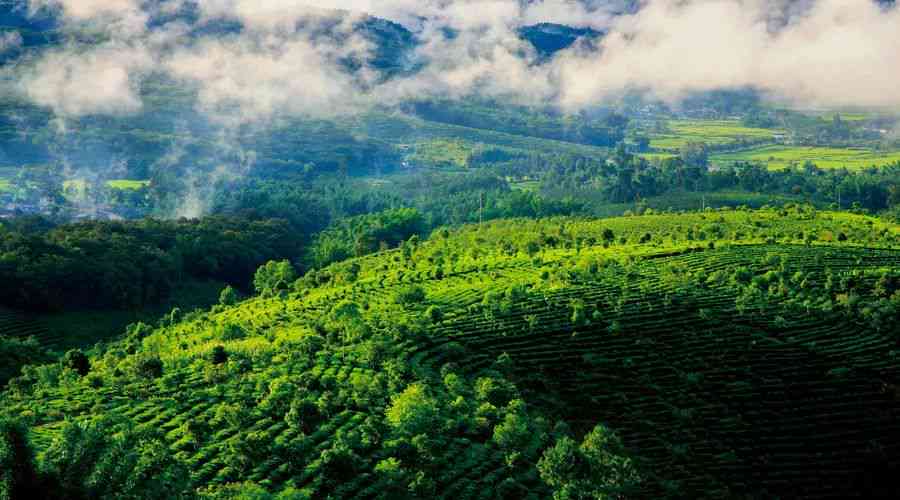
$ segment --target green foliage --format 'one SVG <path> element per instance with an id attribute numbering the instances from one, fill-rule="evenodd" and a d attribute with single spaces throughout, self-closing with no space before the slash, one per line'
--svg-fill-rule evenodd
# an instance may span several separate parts
<path id="1" fill-rule="evenodd" d="M 40 494 L 38 487 L 40 483 L 34 462 L 34 455 L 29 442 L 27 427 L 16 422 L 0 418 L 0 500 L 12 500 L 30 498 L 38 498 Z"/>
<path id="2" fill-rule="evenodd" d="M 429 392 L 427 386 L 421 383 L 416 383 L 410 385 L 400 393 L 392 397 L 390 405 L 386 411 L 387 422 L 401 434 L 411 436 L 430 433 L 435 430 L 434 426 L 438 421 L 438 402 Z"/>
<path id="3" fill-rule="evenodd" d="M 227 362 L 229 357 L 228 353 L 225 348 L 221 345 L 216 345 L 213 349 L 210 354 L 210 362 L 215 365 L 221 365 Z"/>
<path id="4" fill-rule="evenodd" d="M 424 234 L 426 229 L 424 218 L 418 210 L 410 208 L 402 208 L 346 219 L 318 234 L 308 253 L 308 261 L 313 267 L 320 268 L 352 256 L 361 256 L 376 252 L 381 249 L 395 247 L 412 236 Z"/>
<path id="5" fill-rule="evenodd" d="M 158 356 L 150 354 L 140 355 L 135 364 L 135 370 L 136 374 L 147 379 L 154 379 L 162 377 L 164 364 Z"/>
<path id="6" fill-rule="evenodd" d="M 255 269 L 270 259 L 288 257 L 299 250 L 299 242 L 283 221 L 252 221 L 234 218 L 209 218 L 198 221 L 164 222 L 150 219 L 137 222 L 90 222 L 56 227 L 27 234 L 25 230 L 0 231 L 0 253 L 3 257 L 0 267 L 0 281 L 8 285 L 0 288 L 0 303 L 42 311 L 76 307 L 136 309 L 165 301 L 178 285 L 188 279 L 203 280 L 214 279 L 241 285 L 250 285 Z"/>
<path id="7" fill-rule="evenodd" d="M 401 288 L 395 296 L 395 302 L 406 307 L 410 307 L 422 304 L 426 301 L 426 292 L 421 286 L 412 285 Z"/>
<path id="8" fill-rule="evenodd" d="M 63 366 L 77 373 L 82 376 L 84 376 L 88 374 L 91 368 L 90 361 L 86 355 L 82 351 L 75 349 L 77 350 L 69 350 L 62 359 Z"/>
<path id="9" fill-rule="evenodd" d="M 223 288 L 219 296 L 219 304 L 225 306 L 231 306 L 236 304 L 239 300 L 239 296 L 236 290 L 229 285 Z"/>
<path id="10" fill-rule="evenodd" d="M 289 261 L 285 260 L 281 261 L 269 261 L 258 269 L 255 274 L 253 283 L 256 291 L 263 296 L 272 296 L 282 291 L 286 291 L 290 289 L 297 277 L 296 272 Z"/>
<path id="11" fill-rule="evenodd" d="M 185 497 L 188 478 L 187 471 L 175 461 L 165 444 L 157 437 L 125 430 L 116 434 L 113 425 L 102 420 L 90 423 L 67 422 L 58 437 L 46 451 L 41 462 L 41 469 L 49 479 L 45 486 L 49 491 L 49 498 L 65 498 L 80 499 L 114 497 L 134 499 L 178 498 Z"/>
<path id="12" fill-rule="evenodd" d="M 51 362 L 53 359 L 49 352 L 42 348 L 35 338 L 29 338 L 23 339 L 0 336 L 0 388 L 6 385 L 9 380 L 20 375 L 23 367 L 29 364 L 42 364 Z"/>
<path id="13" fill-rule="evenodd" d="M 580 445 L 567 436 L 563 436 L 550 448 L 545 451 L 537 466 L 542 479 L 552 488 L 554 500 L 619 498 L 637 485 L 639 478 L 630 459 L 626 456 L 619 439 L 615 434 L 603 425 L 598 425 L 586 436 Z"/>
<path id="14" fill-rule="evenodd" d="M 52 485 L 116 497 L 136 491 L 119 479 L 131 475 L 142 453 L 164 460 L 157 470 L 190 470 L 185 491 L 206 498 L 301 498 L 477 496 L 482 490 L 509 498 L 641 497 L 663 492 L 676 496 L 729 496 L 729 491 L 782 493 L 778 482 L 731 483 L 765 463 L 740 443 L 751 434 L 763 454 L 775 443 L 799 450 L 812 433 L 834 437 L 842 430 L 797 418 L 796 409 L 857 423 L 853 445 L 835 449 L 813 460 L 770 460 L 798 475 L 813 470 L 805 465 L 866 464 L 859 452 L 872 439 L 887 448 L 895 445 L 880 416 L 866 413 L 858 398 L 888 401 L 877 389 L 861 395 L 855 388 L 870 387 L 869 374 L 890 367 L 897 355 L 893 330 L 900 302 L 896 226 L 876 218 L 791 207 L 774 210 L 661 214 L 608 219 L 509 220 L 436 232 L 430 239 L 407 242 L 401 251 L 380 253 L 327 267 L 302 280 L 302 293 L 280 293 L 166 318 L 154 328 L 135 323 L 122 339 L 89 350 L 90 372 L 83 378 L 60 363 L 27 367 L 0 398 L 0 414 L 20 417 L 29 424 L 39 464 Z M 565 437 L 567 424 L 548 431 L 548 418 L 561 419 L 580 431 L 601 421 L 616 422 L 621 439 L 600 427 L 579 442 Z M 87 430 L 99 414 L 110 418 L 95 435 L 66 429 L 66 418 Z M 822 476 L 810 491 L 846 492 L 842 483 Z M 846 243 L 818 239 L 809 246 L 799 244 L 807 234 L 846 234 Z M 800 382 L 816 391 L 771 392 Z M 761 400 L 776 411 L 745 416 Z M 108 487 L 95 482 L 96 469 L 114 479 Z M 540 255 L 526 255 L 526 242 L 540 242 Z M 631 459 L 622 443 L 650 453 Z M 607 228 L 618 245 L 613 249 L 602 246 Z M 157 370 L 140 370 L 143 359 L 158 360 Z M 639 482 L 635 463 L 650 473 Z M 645 233 L 653 235 L 649 246 L 637 244 Z M 74 445 L 50 444 L 69 435 Z M 413 300 L 397 301 L 412 289 Z M 154 496 L 155 486 L 138 482 Z"/>

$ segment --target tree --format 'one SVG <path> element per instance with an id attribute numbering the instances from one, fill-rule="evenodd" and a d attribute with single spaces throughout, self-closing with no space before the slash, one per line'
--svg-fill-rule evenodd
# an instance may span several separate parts
<path id="1" fill-rule="evenodd" d="M 82 351 L 75 349 L 67 351 L 62 360 L 63 366 L 83 376 L 87 375 L 89 373 L 91 366 L 90 361 L 86 355 Z"/>
<path id="2" fill-rule="evenodd" d="M 411 436 L 428 433 L 434 430 L 434 426 L 438 419 L 438 402 L 429 392 L 427 387 L 421 383 L 415 383 L 408 386 L 402 393 L 392 396 L 390 405 L 386 411 L 386 417 L 389 424 L 399 432 Z"/>
<path id="3" fill-rule="evenodd" d="M 0 420 L 0 500 L 10 500 L 42 497 L 37 490 L 39 482 L 34 463 L 34 455 L 27 437 L 27 429 L 19 423 L 7 420 Z"/>
<path id="4" fill-rule="evenodd" d="M 215 365 L 219 365 L 223 364 L 227 362 L 229 356 L 223 345 L 216 345 L 213 349 L 210 354 L 210 361 Z"/>
<path id="5" fill-rule="evenodd" d="M 546 450 L 537 465 L 541 478 L 553 491 L 553 499 L 558 500 L 573 500 L 590 498 L 580 488 L 580 483 L 589 470 L 585 457 L 581 454 L 575 441 L 567 436 L 563 436 L 551 447 Z"/>
<path id="6" fill-rule="evenodd" d="M 301 398 L 297 397 L 291 403 L 289 411 L 285 416 L 285 421 L 291 428 L 299 430 L 305 433 L 310 433 L 323 420 L 315 401 L 308 398 Z"/>
<path id="7" fill-rule="evenodd" d="M 493 440 L 502 449 L 508 452 L 525 452 L 534 437 L 534 435 L 531 424 L 527 416 L 524 412 L 510 411 L 504 417 L 501 423 L 495 426 L 493 434 Z"/>
<path id="8" fill-rule="evenodd" d="M 538 463 L 538 470 L 545 483 L 553 489 L 555 500 L 602 499 L 617 498 L 634 486 L 639 480 L 631 459 L 626 456 L 621 442 L 613 432 L 601 424 L 596 426 L 584 439 L 580 446 L 567 436 L 563 436 L 551 447 L 546 450 Z"/>
<path id="9" fill-rule="evenodd" d="M 607 247 L 614 243 L 615 239 L 615 235 L 613 231 L 609 228 L 605 228 L 602 232 L 601 237 L 604 243 L 604 246 Z"/>
<path id="10" fill-rule="evenodd" d="M 163 372 L 163 364 L 160 358 L 154 355 L 146 355 L 140 357 L 137 361 L 136 366 L 135 366 L 137 374 L 149 379 L 152 379 L 161 377 Z"/>
<path id="11" fill-rule="evenodd" d="M 177 463 L 165 443 L 158 437 L 152 434 L 134 432 L 128 429 L 120 433 L 107 421 L 80 422 L 68 421 L 57 438 L 44 454 L 41 467 L 46 476 L 45 483 L 52 492 L 42 498 L 90 499 L 95 498 L 160 499 L 185 497 L 189 476 L 186 470 Z"/>
<path id="12" fill-rule="evenodd" d="M 395 299 L 396 303 L 407 307 L 418 304 L 424 303 L 426 299 L 426 294 L 424 290 L 421 286 L 416 286 L 412 285 L 401 288 L 397 293 Z"/>
<path id="13" fill-rule="evenodd" d="M 223 288 L 219 296 L 219 304 L 226 306 L 230 306 L 235 304 L 238 302 L 239 298 L 237 291 L 229 285 Z"/>
<path id="14" fill-rule="evenodd" d="M 704 168 L 708 167 L 709 153 L 706 143 L 702 142 L 689 141 L 681 148 L 680 155 L 681 158 L 688 167 L 700 168 Z"/>
<path id="15" fill-rule="evenodd" d="M 286 260 L 280 261 L 270 261 L 258 269 L 254 278 L 254 285 L 257 292 L 264 297 L 272 296 L 283 290 L 289 290 L 291 286 L 296 279 L 296 273 L 290 262 Z"/>

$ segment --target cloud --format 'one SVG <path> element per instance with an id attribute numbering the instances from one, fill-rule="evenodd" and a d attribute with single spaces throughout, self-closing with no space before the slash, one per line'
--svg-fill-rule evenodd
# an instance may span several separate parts
<path id="1" fill-rule="evenodd" d="M 28 0 L 29 12 L 36 13 L 42 11 L 55 13 L 66 24 L 78 24 L 89 25 L 118 36 L 135 36 L 145 32 L 149 14 L 144 8 L 141 0 Z"/>
<path id="2" fill-rule="evenodd" d="M 197 88 L 200 107 L 214 117 L 242 122 L 260 120 L 286 114 L 300 115 L 307 114 L 321 115 L 338 113 L 356 104 L 362 98 L 356 82 L 336 61 L 346 50 L 336 51 L 335 47 L 318 45 L 300 36 L 283 37 L 264 35 L 256 37 L 239 37 L 223 40 L 205 40 L 191 47 L 177 50 L 168 57 L 163 67 L 170 75 Z"/>
<path id="3" fill-rule="evenodd" d="M 61 14 L 64 24 L 85 24 L 107 30 L 109 41 L 99 47 L 66 47 L 49 51 L 20 65 L 19 86 L 30 99 L 63 115 L 132 113 L 142 109 L 137 86 L 152 71 L 172 77 L 196 89 L 199 109 L 219 119 L 263 122 L 279 115 L 324 115 L 356 112 L 374 103 L 392 104 L 412 97 L 486 95 L 528 103 L 555 104 L 570 110 L 594 106 L 633 89 L 673 103 L 696 91 L 755 87 L 774 99 L 809 106 L 900 106 L 900 93 L 894 88 L 900 74 L 900 10 L 880 8 L 871 0 L 644 0 L 636 10 L 628 0 L 214 0 L 147 2 L 139 0 L 30 0 L 31 10 L 51 9 Z M 354 28 L 365 13 L 400 22 L 413 30 L 419 43 L 408 57 L 418 72 L 389 78 L 365 64 L 374 49 Z M 543 22 L 554 22 L 606 30 L 607 36 L 596 46 L 576 46 L 548 60 L 538 58 L 532 47 L 517 36 L 518 27 Z M 146 22 L 160 12 L 172 13 L 191 2 L 197 6 L 201 25 L 222 19 L 239 22 L 244 28 L 239 33 L 189 35 L 183 19 L 157 25 Z"/>
<path id="4" fill-rule="evenodd" d="M 614 25 L 598 51 L 586 53 L 571 50 L 553 62 L 561 83 L 561 103 L 569 107 L 579 107 L 603 100 L 626 89 L 643 89 L 660 98 L 675 102 L 689 92 L 734 87 L 755 87 L 776 98 L 804 105 L 839 106 L 900 106 L 900 95 L 895 84 L 900 74 L 900 11 L 884 11 L 869 0 L 821 0 L 791 7 L 784 2 L 771 0 L 697 0 L 693 1 L 655 0 L 635 15 L 622 17 Z"/>
<path id="5" fill-rule="evenodd" d="M 0 33 L 0 56 L 8 52 L 22 48 L 23 40 L 19 33 L 14 31 L 9 32 Z"/>
<path id="6" fill-rule="evenodd" d="M 141 75 L 149 71 L 153 64 L 153 57 L 146 48 L 139 46 L 120 45 L 112 43 L 83 52 L 65 48 L 47 52 L 32 66 L 23 70 L 18 83 L 20 92 L 39 105 L 51 108 L 58 116 L 79 116 L 89 114 L 123 115 L 139 111 L 143 107 L 139 94 L 139 84 Z"/>

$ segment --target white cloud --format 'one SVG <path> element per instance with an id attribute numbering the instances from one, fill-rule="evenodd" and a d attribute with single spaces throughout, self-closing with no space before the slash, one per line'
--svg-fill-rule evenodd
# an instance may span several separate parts
<path id="1" fill-rule="evenodd" d="M 900 75 L 900 11 L 884 12 L 868 0 L 819 0 L 781 20 L 782 29 L 772 31 L 773 15 L 783 15 L 784 2 L 769 0 L 698 0 L 692 1 L 654 0 L 636 15 L 621 18 L 603 43 L 600 51 L 589 53 L 568 52 L 553 63 L 560 76 L 562 103 L 573 108 L 600 101 L 625 89 L 645 89 L 663 99 L 676 100 L 689 92 L 731 87 L 753 86 L 781 98 L 805 104 L 834 105 L 900 106 L 900 96 L 895 83 Z"/>
<path id="2" fill-rule="evenodd" d="M 328 114 L 341 112 L 352 106 L 361 98 L 350 76 L 339 68 L 330 47 L 320 47 L 301 37 L 288 39 L 272 36 L 257 38 L 235 38 L 227 40 L 206 40 L 192 47 L 176 51 L 165 63 L 164 69 L 176 78 L 191 83 L 198 88 L 201 108 L 216 117 L 249 121 L 285 114 Z"/>
<path id="3" fill-rule="evenodd" d="M 9 51 L 15 50 L 21 47 L 23 43 L 23 39 L 19 33 L 15 31 L 8 32 L 0 33 L 0 56 Z"/>
<path id="4" fill-rule="evenodd" d="M 145 31 L 148 18 L 148 13 L 143 9 L 141 0 L 28 0 L 29 10 L 35 12 L 42 10 L 59 13 L 64 23 L 73 24 L 87 24 L 119 37 L 130 37 L 137 36 Z"/>
<path id="5" fill-rule="evenodd" d="M 70 49 L 55 50 L 45 54 L 31 67 L 25 70 L 20 76 L 19 84 L 21 92 L 38 105 L 49 107 L 59 116 L 78 116 L 88 114 L 104 114 L 119 115 L 137 112 L 143 107 L 138 92 L 139 77 L 153 66 L 153 58 L 145 48 L 138 46 L 121 46 L 112 44 L 98 47 L 85 52 L 77 52 Z"/>
<path id="6" fill-rule="evenodd" d="M 245 31 L 223 38 L 185 36 L 186 27 L 173 23 L 149 29 L 145 23 L 154 8 L 172 13 L 183 1 L 145 2 L 138 0 L 31 0 L 31 7 L 55 8 L 67 22 L 106 26 L 113 40 L 100 48 L 52 50 L 18 70 L 22 89 L 33 101 L 67 115 L 134 112 L 142 108 L 136 85 L 149 70 L 165 72 L 197 88 L 200 108 L 220 118 L 261 121 L 282 114 L 326 114 L 352 112 L 373 102 L 390 103 L 410 97 L 482 95 L 502 96 L 526 102 L 556 103 L 570 109 L 592 106 L 630 89 L 640 89 L 665 100 L 676 101 L 691 92 L 730 87 L 755 87 L 779 99 L 822 106 L 855 105 L 900 107 L 900 93 L 895 89 L 900 73 L 900 11 L 884 11 L 868 0 L 646 0 L 634 15 L 611 17 L 625 8 L 626 1 L 515 0 L 198 0 L 204 20 L 225 18 L 242 22 Z M 412 52 L 412 63 L 422 65 L 419 73 L 381 82 L 375 69 L 364 67 L 351 75 L 341 63 L 346 57 L 362 62 L 373 48 L 352 29 L 363 12 L 402 22 L 414 29 L 421 44 Z M 602 28 L 610 32 L 597 49 L 578 47 L 560 53 L 550 62 L 542 62 L 515 31 L 521 26 L 545 21 Z M 353 10 L 353 16 L 340 15 L 332 9 Z"/>

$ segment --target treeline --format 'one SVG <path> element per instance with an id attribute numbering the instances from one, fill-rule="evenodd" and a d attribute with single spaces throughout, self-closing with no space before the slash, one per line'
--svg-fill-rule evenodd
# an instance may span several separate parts
<path id="1" fill-rule="evenodd" d="M 474 128 L 485 129 L 514 134 L 590 145 L 611 147 L 623 140 L 629 120 L 625 116 L 613 113 L 599 119 L 593 119 L 583 116 L 565 117 L 522 107 L 505 108 L 494 103 L 483 105 L 471 102 L 449 101 L 416 101 L 406 106 L 406 111 L 427 120 Z"/>
<path id="2" fill-rule="evenodd" d="M 19 221 L 0 226 L 0 280 L 4 285 L 0 290 L 0 303 L 14 307 L 37 311 L 58 310 L 70 307 L 136 309 L 165 300 L 177 285 L 187 280 L 217 280 L 248 288 L 257 267 L 269 260 L 295 257 L 303 242 L 283 219 L 253 220 L 225 217 L 211 217 L 199 220 L 162 221 L 149 219 L 129 222 L 90 222 L 57 226 Z"/>
<path id="3" fill-rule="evenodd" d="M 220 193 L 213 208 L 218 213 L 254 219 L 277 217 L 285 219 L 297 234 L 311 235 L 311 245 L 304 249 L 304 258 L 294 263 L 303 269 L 320 268 L 330 263 L 396 246 L 414 235 L 425 236 L 435 228 L 511 217 L 541 217 L 583 214 L 586 204 L 568 199 L 553 199 L 534 192 L 514 189 L 492 168 L 460 175 L 434 172 L 426 172 L 394 177 L 392 182 L 374 186 L 361 179 L 326 177 L 307 182 L 282 183 L 252 180 L 239 183 Z"/>
<path id="4" fill-rule="evenodd" d="M 860 208 L 875 212 L 887 210 L 900 205 L 900 164 L 857 171 L 842 169 L 822 169 L 809 162 L 802 166 L 770 171 L 766 166 L 750 162 L 738 162 L 719 168 L 709 169 L 708 150 L 704 145 L 694 143 L 683 148 L 679 156 L 652 162 L 631 154 L 620 147 L 609 159 L 576 157 L 532 158 L 525 168 L 515 169 L 517 175 L 540 175 L 541 193 L 550 197 L 570 195 L 578 199 L 586 197 L 604 203 L 631 203 L 672 192 L 713 192 L 737 189 L 752 193 L 794 195 L 813 202 L 828 205 L 834 203 L 835 208 Z"/>

